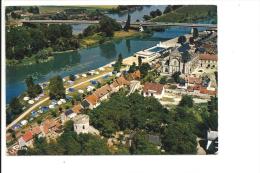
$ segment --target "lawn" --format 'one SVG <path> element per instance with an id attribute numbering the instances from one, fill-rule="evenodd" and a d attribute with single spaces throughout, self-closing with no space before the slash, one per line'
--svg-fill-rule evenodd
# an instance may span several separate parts
<path id="1" fill-rule="evenodd" d="M 159 22 L 195 22 L 197 21 L 211 19 L 216 20 L 217 16 L 217 7 L 212 5 L 187 5 L 189 6 L 184 6 L 179 8 L 175 10 L 174 11 L 152 19 L 152 21 Z M 208 15 L 210 14 L 211 16 Z"/>

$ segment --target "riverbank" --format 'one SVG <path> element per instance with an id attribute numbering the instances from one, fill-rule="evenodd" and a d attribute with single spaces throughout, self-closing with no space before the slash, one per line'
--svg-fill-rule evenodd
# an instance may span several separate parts
<path id="1" fill-rule="evenodd" d="M 39 63 L 45 63 L 54 59 L 54 57 L 53 55 L 58 54 L 64 53 L 77 51 L 81 49 L 87 48 L 100 45 L 106 43 L 114 41 L 118 41 L 122 39 L 138 37 L 144 37 L 149 36 L 149 34 L 141 32 L 139 32 L 135 30 L 129 30 L 128 32 L 126 31 L 117 31 L 115 32 L 113 37 L 105 37 L 98 35 L 100 34 L 95 34 L 92 36 L 86 37 L 80 40 L 80 48 L 75 50 L 69 50 L 52 52 L 52 55 L 53 56 L 50 56 L 46 59 L 40 59 L 36 60 L 34 56 L 28 57 L 21 60 L 11 60 L 7 59 L 6 62 L 6 66 L 13 67 L 29 66 L 32 65 Z"/>
<path id="2" fill-rule="evenodd" d="M 80 43 L 81 47 L 85 48 L 98 45 L 109 42 L 113 41 L 117 41 L 122 39 L 138 37 L 144 37 L 149 35 L 147 33 L 139 32 L 135 30 L 130 30 L 128 31 L 115 31 L 113 37 L 104 37 L 102 36 L 98 33 L 94 34 L 94 35 L 83 38 Z"/>

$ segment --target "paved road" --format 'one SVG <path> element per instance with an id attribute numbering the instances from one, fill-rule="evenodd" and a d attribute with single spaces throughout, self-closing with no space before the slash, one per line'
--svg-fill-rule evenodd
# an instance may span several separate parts
<path id="1" fill-rule="evenodd" d="M 16 119 L 7 126 L 6 129 L 7 130 L 20 121 L 24 118 L 32 111 L 36 108 L 41 105 L 45 102 L 49 100 L 49 97 L 45 98 L 42 100 L 36 103 L 31 107 L 23 113 Z M 111 72 L 106 73 L 101 75 L 99 75 L 97 76 L 88 80 L 81 82 L 72 86 L 70 86 L 70 88 L 74 88 L 79 86 L 92 80 L 95 80 L 101 77 L 109 74 Z"/>

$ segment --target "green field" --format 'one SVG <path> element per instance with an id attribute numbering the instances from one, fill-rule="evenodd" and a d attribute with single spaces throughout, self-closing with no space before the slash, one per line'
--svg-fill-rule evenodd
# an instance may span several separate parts
<path id="1" fill-rule="evenodd" d="M 184 6 L 177 9 L 171 12 L 155 18 L 150 21 L 161 22 L 185 22 L 189 23 L 190 22 L 194 22 L 204 20 L 210 20 L 214 22 L 215 23 L 217 23 L 217 6 L 209 5 L 191 5 L 187 6 Z"/>

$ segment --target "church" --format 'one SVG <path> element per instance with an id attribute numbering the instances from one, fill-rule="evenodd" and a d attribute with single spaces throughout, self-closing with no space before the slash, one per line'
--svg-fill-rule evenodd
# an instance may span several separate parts
<path id="1" fill-rule="evenodd" d="M 195 53 L 193 52 L 195 51 L 188 51 L 190 55 L 190 57 L 189 61 L 185 63 L 182 61 L 182 57 L 181 52 L 177 49 L 176 49 L 172 51 L 169 56 L 165 57 L 161 62 L 161 74 L 164 75 L 168 75 L 170 76 L 179 71 L 183 74 L 191 74 L 197 67 L 199 63 L 199 55 Z"/>

